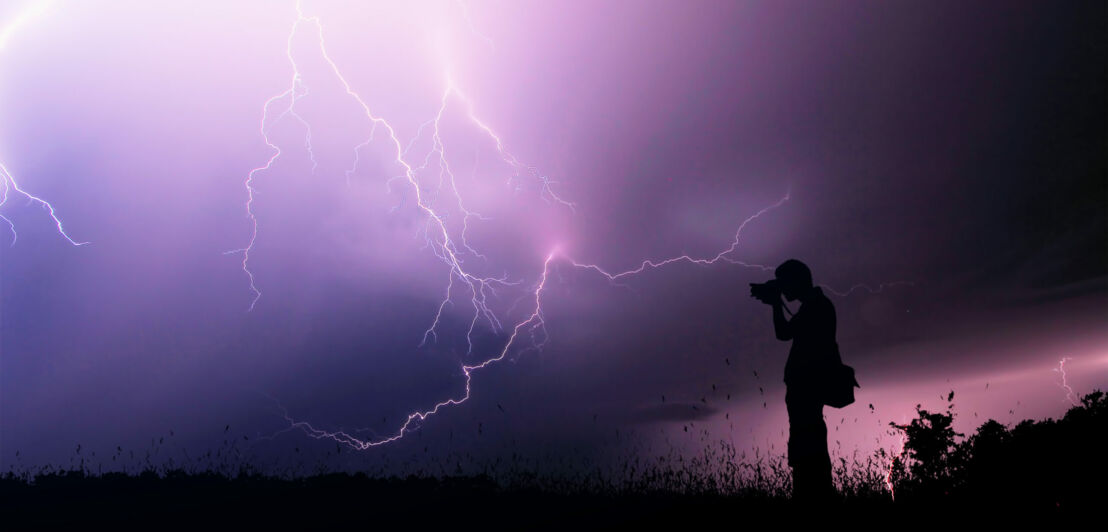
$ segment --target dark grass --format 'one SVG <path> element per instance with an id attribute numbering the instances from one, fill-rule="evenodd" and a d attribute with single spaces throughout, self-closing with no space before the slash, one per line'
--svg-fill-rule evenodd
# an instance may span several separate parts
<path id="1" fill-rule="evenodd" d="M 725 441 L 708 447 L 697 457 L 633 457 L 614 469 L 545 469 L 521 460 L 496 461 L 481 473 L 461 476 L 421 474 L 399 477 L 364 473 L 264 474 L 247 465 L 231 467 L 236 451 L 210 453 L 186 463 L 155 465 L 147 453 L 138 472 L 91 472 L 82 459 L 64 468 L 45 467 L 32 471 L 10 470 L 0 478 L 0 528 L 113 522 L 137 527 L 303 525 L 313 528 L 323 525 L 492 528 L 527 530 L 574 527 L 591 529 L 630 525 L 696 528 L 825 518 L 882 526 L 925 525 L 948 526 L 970 515 L 984 522 L 1066 518 L 1099 511 L 1108 500 L 1108 434 L 1108 398 L 1095 391 L 1057 420 L 1025 421 L 1009 428 L 990 420 L 966 438 L 950 429 L 953 410 L 936 413 L 918 409 L 918 418 L 898 428 L 906 432 L 905 452 L 899 456 L 878 455 L 862 460 L 839 459 L 833 471 L 840 498 L 822 507 L 801 506 L 790 500 L 791 480 L 783 457 L 744 457 Z M 115 456 L 133 455 L 118 448 Z"/>
<path id="2" fill-rule="evenodd" d="M 762 480 L 779 491 L 762 491 L 752 485 L 729 493 L 689 480 L 689 476 L 677 470 L 659 470 L 638 481 L 615 486 L 600 478 L 556 479 L 521 475 L 507 482 L 492 476 L 379 478 L 361 474 L 332 473 L 292 479 L 243 472 L 232 476 L 213 473 L 188 473 L 178 470 L 133 474 L 113 473 L 90 475 L 80 471 L 61 471 L 36 475 L 31 482 L 10 476 L 0 481 L 4 523 L 46 526 L 108 521 L 136 526 L 161 525 L 225 526 L 354 524 L 368 526 L 411 525 L 420 528 L 434 525 L 531 530 L 582 526 L 590 529 L 633 524 L 683 526 L 709 519 L 760 521 L 789 514 L 787 476 Z M 867 506 L 889 505 L 888 497 L 875 497 Z M 668 482 L 677 483 L 675 488 L 659 487 Z M 853 498 L 847 505 L 863 502 Z"/>

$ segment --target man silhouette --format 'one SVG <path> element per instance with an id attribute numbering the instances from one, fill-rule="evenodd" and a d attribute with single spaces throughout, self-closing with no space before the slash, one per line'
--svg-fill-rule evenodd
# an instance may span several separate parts
<path id="1" fill-rule="evenodd" d="M 831 465 L 827 445 L 827 431 L 822 412 L 824 404 L 822 390 L 831 370 L 840 360 L 835 334 L 836 320 L 834 306 L 819 287 L 813 286 L 810 269 L 802 262 L 791 258 L 775 269 L 775 280 L 770 291 L 757 291 L 752 286 L 752 296 L 772 306 L 775 334 L 779 341 L 793 341 L 783 374 L 786 387 L 786 405 L 789 419 L 788 462 L 793 474 L 793 495 L 796 500 L 811 502 L 828 500 L 834 493 L 831 475 Z M 781 294 L 789 301 L 800 300 L 802 305 L 791 319 L 786 319 Z"/>

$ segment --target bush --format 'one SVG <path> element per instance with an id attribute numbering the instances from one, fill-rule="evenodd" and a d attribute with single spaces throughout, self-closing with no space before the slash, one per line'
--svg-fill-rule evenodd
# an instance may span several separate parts
<path id="1" fill-rule="evenodd" d="M 1106 495 L 1104 480 L 1108 474 L 1108 460 L 1102 448 L 1108 434 L 1108 399 L 1102 391 L 1095 391 L 1082 398 L 1081 405 L 1072 407 L 1060 420 L 1022 421 L 1011 429 L 992 419 L 979 426 L 973 435 L 959 442 L 955 439 L 963 435 L 952 430 L 953 412 L 953 391 L 945 412 L 930 412 L 917 406 L 918 417 L 905 425 L 889 424 L 905 436 L 904 451 L 894 459 L 890 470 L 889 481 L 898 501 L 928 501 L 946 497 L 977 503 L 990 501 L 1007 505 L 1019 504 L 1028 509 L 1088 507 Z"/>

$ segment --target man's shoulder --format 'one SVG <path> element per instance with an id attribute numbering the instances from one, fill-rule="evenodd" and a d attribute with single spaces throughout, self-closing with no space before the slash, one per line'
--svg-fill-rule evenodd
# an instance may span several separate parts
<path id="1" fill-rule="evenodd" d="M 830 305 L 832 304 L 830 299 L 823 291 L 820 287 L 816 288 L 818 296 L 818 299 L 825 304 Z"/>
<path id="2" fill-rule="evenodd" d="M 803 304 L 811 307 L 831 306 L 831 300 L 827 295 L 823 293 L 823 289 L 817 286 L 817 287 L 812 288 L 812 296 L 807 299 Z"/>
<path id="3" fill-rule="evenodd" d="M 824 293 L 820 287 L 814 287 L 814 296 L 807 299 L 802 302 L 797 313 L 798 314 L 803 311 L 805 314 L 818 313 L 834 312 L 834 306 L 832 302 Z"/>
<path id="4" fill-rule="evenodd" d="M 812 298 L 813 306 L 817 307 L 824 311 L 834 312 L 834 306 L 832 301 L 827 296 L 820 287 L 815 287 L 816 297 Z"/>

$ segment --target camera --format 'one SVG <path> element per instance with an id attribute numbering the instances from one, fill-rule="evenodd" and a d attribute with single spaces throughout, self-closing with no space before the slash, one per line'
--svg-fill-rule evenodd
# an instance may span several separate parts
<path id="1" fill-rule="evenodd" d="M 781 296 L 781 292 L 777 280 L 770 280 L 763 283 L 750 283 L 751 291 L 751 296 L 765 303 L 769 303 L 780 300 Z"/>

